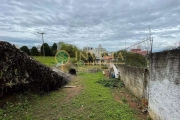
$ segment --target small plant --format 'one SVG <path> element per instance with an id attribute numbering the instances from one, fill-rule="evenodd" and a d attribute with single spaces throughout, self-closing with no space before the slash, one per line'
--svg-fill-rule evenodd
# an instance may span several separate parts
<path id="1" fill-rule="evenodd" d="M 114 87 L 118 88 L 122 88 L 124 85 L 122 81 L 118 79 L 114 78 L 115 79 L 112 78 L 110 79 L 103 79 L 96 82 L 99 83 L 105 86 L 106 87 L 114 88 Z"/>
<path id="2" fill-rule="evenodd" d="M 2 109 L 0 109 L 0 118 L 1 120 L 4 113 L 4 110 Z"/>
<path id="3" fill-rule="evenodd" d="M 54 103 L 52 107 L 55 108 L 57 107 L 57 103 Z"/>
<path id="4" fill-rule="evenodd" d="M 125 97 L 123 97 L 122 100 L 125 104 L 127 101 Z"/>
<path id="5" fill-rule="evenodd" d="M 147 120 L 151 120 L 151 117 L 148 115 L 146 119 Z"/>
<path id="6" fill-rule="evenodd" d="M 90 113 L 88 117 L 91 118 L 95 117 L 95 114 L 94 113 Z"/>

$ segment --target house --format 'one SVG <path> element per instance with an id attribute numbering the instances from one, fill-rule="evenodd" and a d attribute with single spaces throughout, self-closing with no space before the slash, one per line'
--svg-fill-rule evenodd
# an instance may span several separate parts
<path id="1" fill-rule="evenodd" d="M 101 43 L 98 47 L 99 48 L 96 48 L 92 49 L 92 53 L 94 53 L 96 58 L 99 59 L 103 58 L 102 57 L 102 54 L 105 53 L 106 53 L 106 49 L 102 47 Z"/>
<path id="2" fill-rule="evenodd" d="M 93 47 L 85 47 L 84 46 L 83 51 L 90 52 L 92 51 Z"/>
<path id="3" fill-rule="evenodd" d="M 143 55 L 144 56 L 145 56 L 149 53 L 148 52 L 147 50 L 142 50 L 138 47 L 137 49 L 131 49 L 131 52 Z"/>
<path id="4" fill-rule="evenodd" d="M 102 54 L 105 53 L 106 53 L 106 49 L 102 47 L 101 43 L 98 47 L 99 48 L 96 48 L 92 49 L 92 53 L 95 54 L 96 60 L 97 63 L 101 63 L 102 59 Z"/>
<path id="5" fill-rule="evenodd" d="M 113 57 L 114 56 L 104 56 L 103 59 L 104 63 L 108 63 L 112 61 Z"/>

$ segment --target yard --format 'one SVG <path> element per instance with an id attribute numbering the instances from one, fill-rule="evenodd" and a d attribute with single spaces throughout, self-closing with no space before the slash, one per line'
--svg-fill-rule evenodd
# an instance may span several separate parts
<path id="1" fill-rule="evenodd" d="M 0 110 L 0 119 L 9 120 L 68 120 L 77 120 L 81 119 L 84 120 L 88 119 L 99 120 L 139 120 L 137 119 L 143 120 L 147 119 L 145 114 L 141 113 L 139 109 L 137 108 L 136 104 L 140 104 L 138 100 L 134 97 L 124 88 L 113 88 L 105 87 L 101 84 L 96 82 L 105 78 L 104 77 L 101 71 L 97 72 L 88 72 L 87 69 L 94 69 L 89 67 L 90 68 L 85 68 L 79 69 L 78 75 L 73 78 L 72 82 L 69 83 L 70 86 L 77 86 L 72 88 L 61 88 L 56 91 L 53 91 L 49 93 L 32 93 L 26 92 L 22 94 L 18 94 L 11 96 L 6 97 L 6 100 L 9 100 L 9 102 L 6 102 L 4 106 Z M 48 57 L 47 60 L 40 60 L 44 63 L 53 62 L 52 58 Z M 36 58 L 37 60 L 40 58 Z"/>

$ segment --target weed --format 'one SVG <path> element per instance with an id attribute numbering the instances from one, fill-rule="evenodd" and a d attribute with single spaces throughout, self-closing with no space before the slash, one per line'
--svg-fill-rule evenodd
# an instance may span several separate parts
<path id="1" fill-rule="evenodd" d="M 125 104 L 127 101 L 125 97 L 122 97 L 122 100 Z"/>
<path id="2" fill-rule="evenodd" d="M 95 113 L 91 113 L 87 116 L 90 118 L 94 118 L 96 114 Z"/>
<path id="3" fill-rule="evenodd" d="M 57 107 L 57 103 L 54 103 L 52 107 L 55 108 Z"/>
<path id="4" fill-rule="evenodd" d="M 151 120 L 151 117 L 148 115 L 146 119 L 147 120 Z"/>
<path id="5" fill-rule="evenodd" d="M 115 88 L 113 87 L 122 88 L 124 86 L 123 82 L 121 80 L 114 78 L 110 78 L 112 79 L 102 79 L 96 82 L 99 83 L 105 86 L 106 87 Z"/>

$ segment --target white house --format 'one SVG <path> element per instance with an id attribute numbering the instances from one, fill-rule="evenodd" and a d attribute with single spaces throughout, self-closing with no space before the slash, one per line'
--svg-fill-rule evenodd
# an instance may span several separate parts
<path id="1" fill-rule="evenodd" d="M 94 53 L 96 58 L 96 60 L 98 60 L 102 59 L 102 54 L 105 53 L 106 53 L 106 49 L 102 47 L 101 43 L 98 47 L 99 48 L 96 48 L 92 49 L 92 53 Z"/>

